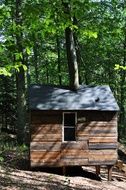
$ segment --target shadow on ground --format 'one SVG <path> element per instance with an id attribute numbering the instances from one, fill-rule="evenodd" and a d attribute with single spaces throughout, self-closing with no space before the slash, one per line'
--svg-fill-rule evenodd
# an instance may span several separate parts
<path id="1" fill-rule="evenodd" d="M 118 153 L 119 159 L 123 161 L 123 163 L 125 163 L 126 165 L 126 156 L 125 152 L 124 152 L 120 149 L 118 149 Z"/>
<path id="2" fill-rule="evenodd" d="M 89 171 L 84 170 L 82 167 L 78 166 L 73 166 L 75 167 L 66 167 L 66 169 L 65 176 L 74 177 L 81 177 L 88 178 L 93 180 L 97 180 L 99 181 L 102 179 L 94 173 Z M 63 170 L 64 169 L 55 167 L 53 168 L 47 168 L 49 167 L 43 168 L 39 167 L 37 168 L 31 169 L 32 171 L 47 172 L 45 173 L 55 174 L 63 176 L 64 174 L 63 175 Z"/>

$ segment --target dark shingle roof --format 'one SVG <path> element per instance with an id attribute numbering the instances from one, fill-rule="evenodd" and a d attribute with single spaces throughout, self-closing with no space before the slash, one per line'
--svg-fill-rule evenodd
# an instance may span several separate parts
<path id="1" fill-rule="evenodd" d="M 44 85 L 31 85 L 29 91 L 29 108 L 33 110 L 97 110 L 116 111 L 120 110 L 115 99 L 109 86 L 105 85 L 106 86 L 80 86 L 80 88 L 76 91 L 70 91 L 72 90 L 54 86 Z"/>

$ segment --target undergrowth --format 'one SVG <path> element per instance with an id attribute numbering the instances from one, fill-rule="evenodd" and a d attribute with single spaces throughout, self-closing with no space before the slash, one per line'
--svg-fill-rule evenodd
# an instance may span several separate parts
<path id="1" fill-rule="evenodd" d="M 28 146 L 27 146 L 24 144 L 20 146 L 17 144 L 16 135 L 13 135 L 5 133 L 1 133 L 0 136 L 0 165 L 4 165 L 14 167 L 14 168 L 18 167 L 18 163 L 22 161 L 20 160 L 27 159 L 28 155 Z"/>

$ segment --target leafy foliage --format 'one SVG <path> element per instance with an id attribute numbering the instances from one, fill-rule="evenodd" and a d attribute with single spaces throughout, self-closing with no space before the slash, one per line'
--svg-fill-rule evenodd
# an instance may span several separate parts
<path id="1" fill-rule="evenodd" d="M 100 84 L 109 84 L 113 91 L 117 99 L 121 109 L 120 116 L 120 136 L 126 133 L 125 126 L 126 116 L 126 97 L 125 93 L 126 87 L 126 29 L 126 6 L 124 1 L 92 1 L 79 0 L 77 1 L 73 0 L 69 1 L 67 0 L 60 1 L 56 0 L 51 1 L 43 0 L 23 0 L 19 9 L 20 20 L 16 20 L 16 1 L 6 1 L 2 0 L 0 6 L 0 42 L 1 40 L 0 49 L 0 75 L 5 77 L 17 76 L 21 67 L 25 72 L 26 88 L 32 83 L 44 83 L 68 85 L 69 81 L 68 67 L 67 64 L 66 51 L 65 36 L 64 32 L 67 27 L 70 27 L 73 31 L 76 38 L 76 47 L 78 58 L 80 80 L 82 84 L 91 84 L 95 85 Z M 68 15 L 64 11 L 63 3 L 70 3 L 71 7 L 71 17 L 75 19 L 74 21 L 69 19 Z M 13 108 L 14 112 L 16 112 L 16 102 Z M 3 80 L 0 80 L 0 85 L 2 85 Z M 20 43 L 20 49 L 16 45 Z M 10 88 L 12 88 L 9 82 Z"/>

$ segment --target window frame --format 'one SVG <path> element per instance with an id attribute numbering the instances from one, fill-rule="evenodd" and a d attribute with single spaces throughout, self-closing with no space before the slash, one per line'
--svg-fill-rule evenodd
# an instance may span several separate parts
<path id="1" fill-rule="evenodd" d="M 62 113 L 62 142 L 76 142 L 76 131 L 77 117 L 77 112 L 66 112 L 68 111 Z M 65 141 L 64 138 L 64 128 L 70 128 L 68 129 L 73 128 L 75 129 L 75 140 L 71 140 L 73 141 L 69 140 Z M 66 126 L 64 124 L 65 114 L 74 114 L 75 121 L 75 125 L 73 126 L 68 126 L 70 125 Z"/>

